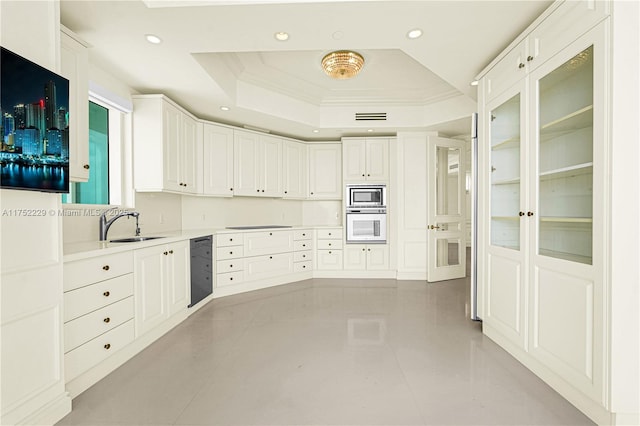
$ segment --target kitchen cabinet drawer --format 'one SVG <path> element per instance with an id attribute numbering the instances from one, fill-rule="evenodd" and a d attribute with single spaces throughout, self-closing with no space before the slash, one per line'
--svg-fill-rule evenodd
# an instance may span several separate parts
<path id="1" fill-rule="evenodd" d="M 312 262 L 310 261 L 306 261 L 304 262 L 300 262 L 294 263 L 294 272 L 298 272 L 311 271 L 312 269 Z"/>
<path id="2" fill-rule="evenodd" d="M 230 259 L 228 260 L 222 260 L 217 262 L 217 267 L 216 271 L 218 274 L 237 271 L 241 271 L 243 268 L 243 259 Z"/>
<path id="3" fill-rule="evenodd" d="M 231 246 L 229 247 L 218 247 L 216 250 L 216 258 L 219 262 L 219 260 L 234 259 L 240 258 L 244 256 L 244 250 L 243 246 Z"/>
<path id="4" fill-rule="evenodd" d="M 287 274 L 293 272 L 293 257 L 292 253 L 285 253 L 281 254 L 277 254 L 253 257 L 245 259 L 244 270 L 245 275 L 244 276 L 246 281 L 251 281 L 270 278 Z"/>
<path id="5" fill-rule="evenodd" d="M 244 252 L 245 256 L 256 256 L 289 252 L 293 251 L 293 231 L 266 231 L 264 232 L 253 232 L 244 235 Z"/>
<path id="6" fill-rule="evenodd" d="M 301 240 L 299 241 L 294 241 L 294 251 L 303 251 L 312 249 L 313 245 L 311 240 Z"/>
<path id="7" fill-rule="evenodd" d="M 102 281 L 122 275 L 133 272 L 133 255 L 131 251 L 118 253 L 70 262 L 64 264 L 63 271 L 64 276 L 63 280 L 64 284 L 64 291 L 68 291 L 88 285 L 97 282 Z"/>
<path id="8" fill-rule="evenodd" d="M 312 259 L 312 253 L 311 249 L 306 251 L 300 251 L 294 252 L 293 257 L 294 255 L 294 262 L 300 262 L 307 261 Z"/>
<path id="9" fill-rule="evenodd" d="M 221 273 L 217 274 L 216 279 L 216 287 L 221 287 L 225 286 L 238 284 L 244 281 L 244 276 L 243 271 L 234 271 L 236 272 Z"/>
<path id="10" fill-rule="evenodd" d="M 342 230 L 339 228 L 334 228 L 332 229 L 321 229 L 316 231 L 317 239 L 342 239 Z"/>
<path id="11" fill-rule="evenodd" d="M 243 234 L 239 233 L 235 233 L 231 234 L 218 234 L 216 237 L 216 243 L 217 247 L 223 247 L 239 245 L 243 245 Z"/>
<path id="12" fill-rule="evenodd" d="M 317 270 L 343 270 L 343 250 L 317 250 Z"/>
<path id="13" fill-rule="evenodd" d="M 65 353 L 74 349 L 100 335 L 132 319 L 134 315 L 134 305 L 133 296 L 130 297 L 70 321 L 64 324 L 64 349 Z"/>
<path id="14" fill-rule="evenodd" d="M 342 249 L 343 243 L 342 245 L 342 240 L 318 240 L 317 243 L 317 249 L 321 250 L 322 249 Z"/>
<path id="15" fill-rule="evenodd" d="M 312 234 L 312 230 L 306 229 L 302 230 L 294 230 L 293 233 L 294 234 L 293 238 L 295 241 L 304 240 L 308 240 L 312 239 L 313 235 Z"/>
<path id="16" fill-rule="evenodd" d="M 79 347 L 65 354 L 65 379 L 67 383 L 79 375 L 108 357 L 113 353 L 117 351 L 133 341 L 134 337 L 134 321 L 130 320 L 108 332 L 101 335 Z"/>
<path id="17" fill-rule="evenodd" d="M 64 293 L 64 321 L 66 322 L 133 295 L 133 286 L 134 288 L 133 274 L 128 274 Z"/>

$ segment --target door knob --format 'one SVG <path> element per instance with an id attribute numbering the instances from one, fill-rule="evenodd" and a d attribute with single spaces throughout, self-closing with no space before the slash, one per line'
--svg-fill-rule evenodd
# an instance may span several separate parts
<path id="1" fill-rule="evenodd" d="M 519 214 L 519 216 L 523 216 L 526 214 L 524 212 L 520 211 Z"/>
<path id="2" fill-rule="evenodd" d="M 429 229 L 440 229 L 440 226 L 437 226 L 431 225 L 430 224 Z"/>
<path id="3" fill-rule="evenodd" d="M 531 217 L 532 216 L 535 214 L 532 212 L 527 212 L 527 216 Z"/>

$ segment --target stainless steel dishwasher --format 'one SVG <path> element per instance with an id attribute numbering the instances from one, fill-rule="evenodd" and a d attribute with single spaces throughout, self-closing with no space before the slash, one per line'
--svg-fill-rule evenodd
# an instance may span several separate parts
<path id="1" fill-rule="evenodd" d="M 212 293 L 213 268 L 212 245 L 212 235 L 190 239 L 191 273 L 191 302 L 189 306 L 190 308 Z"/>

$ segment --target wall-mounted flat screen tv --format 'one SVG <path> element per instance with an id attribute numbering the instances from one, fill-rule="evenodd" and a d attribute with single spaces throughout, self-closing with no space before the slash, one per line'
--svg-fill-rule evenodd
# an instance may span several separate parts
<path id="1" fill-rule="evenodd" d="M 0 129 L 0 162 L 1 166 L 0 187 L 4 188 L 69 193 L 69 80 L 6 49 L 1 46 L 0 69 L 0 110 L 1 114 Z"/>

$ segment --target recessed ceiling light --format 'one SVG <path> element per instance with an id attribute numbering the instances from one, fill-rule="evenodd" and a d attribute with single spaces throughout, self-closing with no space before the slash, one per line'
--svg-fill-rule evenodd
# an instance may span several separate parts
<path id="1" fill-rule="evenodd" d="M 287 41 L 289 37 L 289 34 L 285 32 L 276 32 L 274 35 L 275 39 L 279 41 Z"/>
<path id="2" fill-rule="evenodd" d="M 478 80 L 475 80 L 471 82 L 470 85 L 473 86 L 478 86 L 479 82 Z"/>
<path id="3" fill-rule="evenodd" d="M 223 111 L 228 111 L 231 109 L 227 106 L 222 106 L 219 108 Z"/>
<path id="4" fill-rule="evenodd" d="M 154 44 L 160 44 L 162 41 L 163 40 L 159 37 L 153 34 L 146 34 L 145 37 L 148 42 Z"/>
<path id="5" fill-rule="evenodd" d="M 314 129 L 313 132 L 314 133 L 319 133 L 319 130 L 318 129 Z"/>
<path id="6" fill-rule="evenodd" d="M 407 37 L 410 39 L 416 39 L 422 36 L 423 32 L 421 29 L 418 28 L 410 30 L 407 34 Z"/>
<path id="7" fill-rule="evenodd" d="M 375 130 L 373 129 L 368 129 L 367 132 L 372 132 Z"/>

